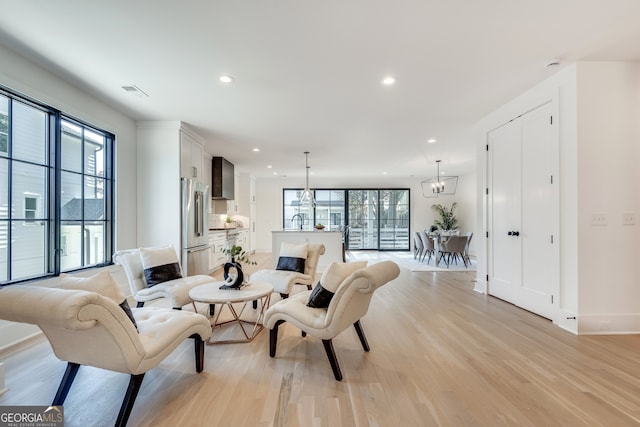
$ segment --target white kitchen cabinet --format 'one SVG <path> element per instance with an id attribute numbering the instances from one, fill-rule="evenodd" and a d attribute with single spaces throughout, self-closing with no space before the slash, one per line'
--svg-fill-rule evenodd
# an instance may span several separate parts
<path id="1" fill-rule="evenodd" d="M 250 204 L 255 202 L 255 178 L 247 173 L 240 173 L 236 178 L 236 182 L 238 183 L 238 187 L 236 191 L 236 200 L 234 201 L 237 212 L 241 215 L 246 216 L 250 216 Z"/>
<path id="2" fill-rule="evenodd" d="M 250 250 L 249 239 L 249 230 L 247 229 L 243 229 L 238 231 L 237 243 L 235 244 L 243 248 L 243 250 L 248 251 Z"/>
<path id="3" fill-rule="evenodd" d="M 211 190 L 211 170 L 212 166 L 211 159 L 212 161 L 212 156 L 206 152 L 203 152 L 202 159 L 203 163 L 202 164 L 202 182 L 208 185 L 210 185 L 209 186 Z"/>
<path id="4" fill-rule="evenodd" d="M 224 251 L 228 246 L 227 239 L 227 235 L 226 231 L 210 231 L 209 235 L 210 255 L 209 270 L 212 271 L 222 267 L 228 257 L 224 253 Z"/>
<path id="5" fill-rule="evenodd" d="M 204 152 L 203 145 L 199 142 L 189 133 L 182 129 L 180 131 L 180 167 L 181 177 L 191 178 L 204 183 L 209 184 L 203 166 L 203 154 Z"/>

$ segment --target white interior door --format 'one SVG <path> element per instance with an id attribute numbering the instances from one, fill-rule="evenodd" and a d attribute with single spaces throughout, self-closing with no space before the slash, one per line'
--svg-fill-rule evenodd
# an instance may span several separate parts
<path id="1" fill-rule="evenodd" d="M 553 318 L 553 295 L 558 285 L 558 255 L 557 229 L 559 210 L 557 181 L 558 157 L 558 135 L 551 118 L 554 107 L 550 104 L 546 104 L 489 133 L 488 179 L 489 187 L 489 251 L 488 255 L 489 294 L 505 300 L 548 318 Z"/>
<path id="2" fill-rule="evenodd" d="M 558 283 L 558 274 L 559 256 L 556 227 L 559 212 L 558 203 L 557 167 L 558 157 L 558 139 L 556 129 L 551 122 L 552 111 L 550 103 L 522 116 L 522 228 L 520 235 L 522 250 L 522 280 L 519 306 L 548 318 L 552 318 L 553 309 L 552 297 Z"/>
<path id="3" fill-rule="evenodd" d="M 489 231 L 489 293 L 497 297 L 514 303 L 518 298 L 518 294 L 521 283 L 521 248 L 519 239 L 512 233 L 520 230 L 521 218 L 520 210 L 521 204 L 520 164 L 521 152 L 521 127 L 511 122 L 490 133 L 489 140 L 489 168 L 491 174 L 489 181 L 490 218 Z"/>

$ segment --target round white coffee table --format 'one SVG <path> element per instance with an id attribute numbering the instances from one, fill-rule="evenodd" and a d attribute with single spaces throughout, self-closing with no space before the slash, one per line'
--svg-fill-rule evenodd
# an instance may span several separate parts
<path id="1" fill-rule="evenodd" d="M 192 288 L 189 292 L 189 296 L 194 303 L 194 311 L 195 309 L 195 302 L 199 302 L 211 305 L 217 304 L 221 304 L 221 308 L 216 313 L 212 323 L 212 333 L 218 327 L 230 323 L 237 323 L 241 329 L 245 339 L 227 340 L 214 340 L 210 338 L 207 343 L 214 344 L 251 342 L 264 327 L 262 323 L 265 310 L 269 305 L 270 301 L 270 297 L 273 291 L 273 286 L 265 282 L 251 282 L 247 285 L 239 289 L 219 289 L 225 282 L 220 281 L 202 285 Z M 261 302 L 259 314 L 255 320 L 244 320 L 240 318 L 246 307 L 249 302 L 258 300 Z M 219 322 L 220 316 L 225 306 L 229 309 L 233 318 L 230 320 Z M 243 324 L 248 323 L 254 325 L 249 335 Z M 235 303 L 243 303 L 239 313 L 233 305 Z"/>

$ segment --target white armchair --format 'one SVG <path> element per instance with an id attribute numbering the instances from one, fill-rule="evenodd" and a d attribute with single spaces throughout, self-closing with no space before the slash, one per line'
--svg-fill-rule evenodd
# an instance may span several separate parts
<path id="1" fill-rule="evenodd" d="M 190 289 L 203 284 L 215 281 L 213 277 L 206 275 L 197 275 L 179 278 L 162 282 L 149 287 L 145 278 L 143 260 L 141 256 L 141 252 L 151 252 L 164 251 L 169 253 L 173 252 L 174 261 L 178 264 L 178 269 L 181 271 L 175 249 L 171 246 L 164 247 L 130 249 L 117 251 L 114 255 L 114 262 L 124 268 L 132 296 L 137 302 L 137 307 L 143 307 L 145 302 L 160 298 L 167 298 L 174 309 L 181 309 L 183 306 L 192 303 L 188 295 Z"/>
<path id="2" fill-rule="evenodd" d="M 259 270 L 250 275 L 250 281 L 262 281 L 270 283 L 274 287 L 274 291 L 280 294 L 283 298 L 287 298 L 291 293 L 295 284 L 304 285 L 310 290 L 315 281 L 316 272 L 319 259 L 325 252 L 325 246 L 322 244 L 308 244 L 307 253 L 304 268 L 304 273 L 283 270 L 269 269 Z"/>
<path id="3" fill-rule="evenodd" d="M 110 299 L 95 292 L 23 285 L 4 286 L 0 291 L 0 318 L 11 321 L 34 324 L 40 327 L 49 341 L 56 356 L 61 360 L 68 362 L 67 368 L 51 405 L 62 405 L 81 364 L 129 374 L 131 378 L 115 426 L 125 426 L 146 372 L 156 366 L 187 338 L 194 338 L 195 348 L 196 372 L 202 372 L 204 360 L 204 341 L 210 337 L 211 327 L 207 318 L 197 313 L 153 307 L 132 309 L 138 331 L 121 307 Z"/>
<path id="4" fill-rule="evenodd" d="M 367 313 L 370 301 L 374 291 L 399 275 L 399 267 L 393 261 L 384 261 L 368 267 L 357 270 L 341 281 L 331 299 L 327 308 L 312 308 L 307 305 L 312 292 L 308 291 L 298 293 L 289 298 L 281 300 L 269 308 L 265 314 L 263 323 L 270 330 L 270 356 L 275 358 L 278 330 L 279 325 L 286 321 L 291 323 L 302 331 L 302 336 L 309 334 L 321 339 L 333 371 L 336 380 L 342 380 L 342 374 L 333 348 L 332 339 L 350 326 L 354 326 L 365 352 L 370 350 L 359 320 Z"/>

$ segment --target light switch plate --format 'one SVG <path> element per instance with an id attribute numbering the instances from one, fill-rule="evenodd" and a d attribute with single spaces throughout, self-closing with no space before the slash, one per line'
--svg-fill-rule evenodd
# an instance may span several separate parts
<path id="1" fill-rule="evenodd" d="M 627 211 L 629 212 L 623 212 L 622 217 L 622 224 L 630 226 L 635 225 L 635 212 Z"/>
<path id="2" fill-rule="evenodd" d="M 591 225 L 594 226 L 604 226 L 608 225 L 608 218 L 607 213 L 601 212 L 599 213 L 593 213 L 592 216 Z"/>

